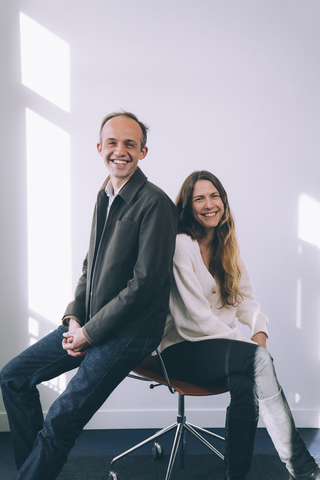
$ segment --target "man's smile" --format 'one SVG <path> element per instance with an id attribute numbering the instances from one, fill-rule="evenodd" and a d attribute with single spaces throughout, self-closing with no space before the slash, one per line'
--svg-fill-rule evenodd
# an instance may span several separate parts
<path id="1" fill-rule="evenodd" d="M 119 165 L 125 165 L 131 161 L 132 160 L 124 160 L 114 159 L 110 159 L 114 164 Z"/>
<path id="2" fill-rule="evenodd" d="M 116 166 L 120 167 L 124 167 L 128 165 L 128 164 L 132 162 L 132 160 L 129 155 L 126 155 L 122 157 L 118 157 L 113 154 L 109 158 L 109 162 L 111 162 Z"/>

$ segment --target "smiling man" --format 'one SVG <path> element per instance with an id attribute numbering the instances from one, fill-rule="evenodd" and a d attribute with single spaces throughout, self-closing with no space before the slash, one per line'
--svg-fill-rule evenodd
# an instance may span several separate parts
<path id="1" fill-rule="evenodd" d="M 129 112 L 118 112 L 109 115 L 102 120 L 97 148 L 110 174 L 98 194 L 94 212 L 88 253 L 83 263 L 83 270 L 76 289 L 74 300 L 67 306 L 61 326 L 12 360 L 3 368 L 0 378 L 4 402 L 7 410 L 18 472 L 15 479 L 32 480 L 54 480 L 60 472 L 76 439 L 89 420 L 128 373 L 160 344 L 168 309 L 172 264 L 176 232 L 176 213 L 175 206 L 163 191 L 148 181 L 138 166 L 138 162 L 147 156 L 147 127 Z M 44 421 L 36 385 L 46 380 L 53 378 L 76 367 L 80 367 L 66 389 L 52 405 Z"/>
<path id="2" fill-rule="evenodd" d="M 110 173 L 110 178 L 113 188 L 117 191 L 123 184 L 136 170 L 139 160 L 142 160 L 147 155 L 148 149 L 145 144 L 146 140 L 146 131 L 131 117 L 120 115 L 109 119 L 110 116 L 105 117 L 102 123 L 99 141 L 97 148 L 98 152 L 102 157 Z"/>

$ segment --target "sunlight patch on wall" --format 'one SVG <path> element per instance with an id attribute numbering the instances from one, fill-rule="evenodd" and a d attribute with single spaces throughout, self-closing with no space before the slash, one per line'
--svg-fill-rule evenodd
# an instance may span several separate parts
<path id="1" fill-rule="evenodd" d="M 67 381 L 66 376 L 67 375 L 63 374 L 58 377 L 52 379 L 48 381 L 42 382 L 43 385 L 59 393 L 60 394 L 65 390 Z"/>
<path id="2" fill-rule="evenodd" d="M 22 83 L 29 88 L 64 110 L 70 112 L 70 48 L 67 42 L 61 39 L 33 20 L 24 14 L 20 12 L 21 52 L 21 61 Z"/>
<path id="3" fill-rule="evenodd" d="M 71 183 L 70 168 L 70 135 L 56 126 L 30 110 L 26 108 L 27 154 L 28 253 L 29 295 L 29 308 L 56 324 L 60 324 L 62 315 L 71 297 L 71 203 L 70 187 Z"/>
<path id="4" fill-rule="evenodd" d="M 29 317 L 28 325 L 28 329 L 30 337 L 30 346 L 37 342 L 39 339 L 39 322 L 31 317 Z"/>
<path id="5" fill-rule="evenodd" d="M 298 278 L 297 283 L 297 312 L 296 323 L 296 327 L 300 329 L 302 328 L 302 282 L 300 278 Z"/>
<path id="6" fill-rule="evenodd" d="M 299 196 L 298 223 L 298 237 L 302 240 L 307 242 L 320 248 L 320 203 L 304 193 Z"/>

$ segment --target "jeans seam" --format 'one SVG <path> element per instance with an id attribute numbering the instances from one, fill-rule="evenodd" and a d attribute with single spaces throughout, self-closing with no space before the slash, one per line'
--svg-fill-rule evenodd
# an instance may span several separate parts
<path id="1" fill-rule="evenodd" d="M 132 338 L 131 336 L 129 340 L 126 344 L 121 350 L 121 352 L 119 352 L 117 356 L 109 366 L 108 370 L 105 371 L 104 376 L 100 378 L 99 382 L 95 385 L 94 389 L 91 390 L 90 393 L 83 401 L 79 406 L 77 410 L 73 412 L 73 419 L 78 412 L 79 412 L 86 402 L 92 395 L 97 389 L 110 371 L 111 369 L 117 361 L 119 357 L 132 341 L 133 336 Z"/>
<path id="2" fill-rule="evenodd" d="M 17 386 L 20 388 L 25 384 L 31 379 L 43 370 L 53 365 L 58 362 L 62 359 L 67 357 L 69 355 L 66 353 L 64 354 L 63 354 L 57 359 L 47 364 L 41 368 L 39 369 L 27 378 L 20 384 Z M 56 377 L 52 377 L 50 378 L 54 378 Z M 38 383 L 42 383 L 42 380 L 41 382 Z"/>

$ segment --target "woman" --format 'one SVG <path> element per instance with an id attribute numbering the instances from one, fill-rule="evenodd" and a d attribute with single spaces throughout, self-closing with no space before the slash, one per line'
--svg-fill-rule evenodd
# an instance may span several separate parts
<path id="1" fill-rule="evenodd" d="M 171 377 L 187 381 L 210 382 L 223 381 L 230 391 L 231 400 L 226 414 L 226 447 L 223 479 L 242 480 L 250 470 L 260 405 L 260 413 L 279 455 L 294 479 L 305 480 L 320 479 L 320 470 L 297 431 L 288 405 L 277 379 L 272 359 L 267 350 L 267 317 L 260 312 L 260 306 L 254 299 L 252 286 L 248 272 L 239 252 L 233 219 L 225 190 L 219 180 L 208 171 L 193 172 L 183 183 L 176 202 L 179 219 L 174 262 L 174 281 L 171 291 L 170 310 L 163 339 L 159 346 Z M 252 332 L 251 340 L 247 339 L 235 326 L 236 316 L 240 322 L 249 326 Z"/>

